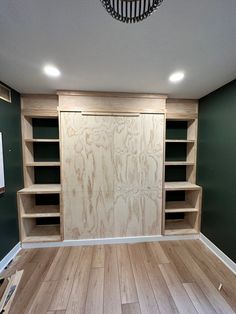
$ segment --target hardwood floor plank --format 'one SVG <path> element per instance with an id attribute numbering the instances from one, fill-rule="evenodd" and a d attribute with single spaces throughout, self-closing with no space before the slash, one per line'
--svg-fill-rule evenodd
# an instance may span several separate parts
<path id="1" fill-rule="evenodd" d="M 160 264 L 169 263 L 170 261 L 168 257 L 163 249 L 160 244 L 161 243 L 155 242 L 151 242 L 153 243 L 147 243 L 147 247 L 148 245 L 152 250 L 155 258 L 158 264 Z"/>
<path id="2" fill-rule="evenodd" d="M 123 304 L 122 307 L 122 314 L 141 314 L 140 306 L 138 302 L 134 303 Z"/>
<path id="3" fill-rule="evenodd" d="M 56 255 L 48 272 L 44 281 L 48 281 L 59 280 L 63 271 L 63 269 L 67 259 L 70 252 L 70 248 L 64 247 L 66 248 L 59 248 Z"/>
<path id="4" fill-rule="evenodd" d="M 28 279 L 25 283 L 24 288 L 20 290 L 21 281 L 14 300 L 9 313 L 27 313 L 33 303 L 34 299 L 37 294 L 46 275 L 51 265 L 53 259 L 55 255 L 55 249 L 48 250 L 46 250 L 47 254 L 45 254 L 43 250 L 38 250 L 36 254 L 41 262 L 39 263 L 31 263 L 35 266 L 32 272 L 28 274 Z M 27 274 L 27 269 L 23 271 Z M 22 280 L 24 283 L 24 273 Z"/>
<path id="5" fill-rule="evenodd" d="M 72 313 L 77 314 L 84 314 L 86 298 L 91 267 L 93 254 L 93 249 L 95 249 L 91 246 L 89 247 L 82 247 L 81 256 L 79 261 L 79 265 L 75 274 L 74 282 L 73 285 L 68 304 L 66 312 L 72 314 Z"/>
<path id="6" fill-rule="evenodd" d="M 194 306 L 184 288 L 178 275 L 176 270 L 172 264 L 160 264 L 159 266 L 163 276 L 166 282 L 172 296 L 179 312 L 184 314 L 187 313 L 197 313 L 197 312 Z"/>
<path id="7" fill-rule="evenodd" d="M 95 268 L 91 270 L 89 283 L 87 297 L 85 309 L 85 314 L 95 314 L 93 313 L 99 314 L 103 314 L 103 301 L 104 281 L 104 268 L 98 267 L 100 268 Z"/>
<path id="8" fill-rule="evenodd" d="M 212 306 L 209 301 L 205 296 L 199 286 L 195 283 L 183 283 L 184 287 L 192 302 L 197 310 L 198 313 L 203 314 L 216 314 L 216 312 Z"/>
<path id="9" fill-rule="evenodd" d="M 175 251 L 175 249 L 178 245 L 177 241 L 174 243 L 170 241 L 163 241 L 165 242 L 160 244 L 166 254 L 175 266 L 176 269 L 178 273 L 180 279 L 182 283 L 190 283 L 194 282 L 194 279 L 191 273 L 183 263 L 181 259 L 180 259 L 178 255 Z"/>
<path id="10" fill-rule="evenodd" d="M 66 311 L 64 310 L 60 310 L 56 311 L 48 311 L 47 314 L 66 314 Z"/>
<path id="11" fill-rule="evenodd" d="M 138 244 L 133 244 L 135 245 L 129 245 L 129 252 L 132 266 L 137 290 L 138 298 L 142 314 L 145 314 L 160 313 L 159 309 L 157 305 L 153 291 L 147 275 L 146 270 L 144 264 L 142 260 L 142 256 L 140 252 L 142 249 L 142 245 Z"/>
<path id="12" fill-rule="evenodd" d="M 104 314 L 121 314 L 121 302 L 119 282 L 118 268 L 117 261 L 117 257 L 116 246 L 114 245 L 108 245 L 106 246 L 105 247 L 105 256 L 104 279 Z"/>
<path id="13" fill-rule="evenodd" d="M 178 313 L 176 306 L 168 288 L 160 270 L 157 263 L 153 253 L 152 248 L 150 245 L 146 244 L 142 245 L 142 259 L 144 260 L 144 264 L 155 296 L 160 312 L 160 313 L 164 314 L 169 313 Z"/>
<path id="14" fill-rule="evenodd" d="M 30 249 L 28 250 L 21 250 L 13 260 L 8 266 L 8 267 L 1 272 L 1 276 L 6 278 L 11 276 L 17 270 L 21 270 L 27 262 L 28 263 L 29 263 L 33 256 L 38 251 L 35 249 Z"/>
<path id="15" fill-rule="evenodd" d="M 117 245 L 117 258 L 118 262 L 119 278 L 120 282 L 121 302 L 122 304 L 139 302 L 138 301 L 137 291 L 136 289 L 133 272 L 130 260 L 130 258 L 128 250 L 128 246 L 129 245 L 126 244 L 122 245 Z"/>
<path id="16" fill-rule="evenodd" d="M 202 270 L 207 276 L 214 286 L 218 288 L 220 284 L 222 282 L 223 288 L 220 293 L 226 300 L 231 306 L 236 313 L 236 276 L 228 269 L 226 267 L 217 257 L 204 246 L 204 244 L 199 241 L 181 241 L 182 243 L 189 252 L 196 262 L 200 265 Z M 201 252 L 201 254 L 198 253 Z"/>
<path id="17" fill-rule="evenodd" d="M 28 314 L 40 314 L 47 313 L 53 294 L 56 288 L 57 282 L 55 281 L 46 281 L 48 282 L 43 282 L 37 294 L 35 295 L 34 300 L 28 312 Z"/>
<path id="18" fill-rule="evenodd" d="M 94 255 L 93 259 L 92 268 L 103 267 L 104 267 L 105 255 L 104 245 L 97 245 L 96 247 L 95 245 L 94 251 Z"/>
<path id="19" fill-rule="evenodd" d="M 74 277 L 80 261 L 81 252 L 82 248 L 80 247 L 72 247 L 71 249 L 67 248 L 69 251 L 68 259 L 66 261 L 60 278 L 57 284 L 56 290 L 53 296 L 52 302 L 51 303 L 49 309 L 54 311 L 59 310 L 66 310 L 70 295 L 73 285 L 74 281 Z"/>
<path id="20" fill-rule="evenodd" d="M 24 269 L 23 274 L 9 312 L 11 314 L 26 314 L 30 313 L 51 314 L 80 313 L 129 314 L 184 313 L 225 314 L 236 313 L 235 307 L 236 301 L 236 276 L 198 240 L 186 240 L 184 241 L 169 241 L 154 245 L 149 243 L 95 246 L 84 247 L 50 248 L 23 250 L 3 273 L 13 274 L 17 270 Z M 216 290 L 221 282 L 223 286 L 221 291 Z"/>
<path id="21" fill-rule="evenodd" d="M 182 246 L 176 249 L 179 255 L 183 262 L 186 266 L 192 273 L 195 279 L 195 281 L 200 287 L 218 314 L 219 313 L 227 313 L 228 314 L 235 313 L 216 288 L 214 286 L 209 279 L 201 269 L 201 268 L 195 261 L 186 249 Z"/>

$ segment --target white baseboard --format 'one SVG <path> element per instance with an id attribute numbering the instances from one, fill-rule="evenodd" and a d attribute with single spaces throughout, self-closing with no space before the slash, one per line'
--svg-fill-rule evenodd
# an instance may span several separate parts
<path id="1" fill-rule="evenodd" d="M 236 263 L 235 263 L 224 253 L 213 243 L 205 236 L 201 233 L 199 238 L 208 248 L 209 249 L 225 264 L 236 276 Z"/>
<path id="2" fill-rule="evenodd" d="M 152 242 L 163 241 L 186 240 L 200 239 L 198 234 L 195 235 L 187 235 L 165 236 L 159 235 L 151 236 L 147 236 L 127 237 L 105 238 L 92 239 L 72 240 L 66 240 L 59 242 L 50 242 L 26 243 L 22 243 L 22 248 L 26 249 L 29 248 L 35 248 L 58 247 L 78 246 L 89 245 L 97 245 L 108 244 L 131 243 Z"/>
<path id="3" fill-rule="evenodd" d="M 20 242 L 16 244 L 12 249 L 0 262 L 0 274 L 5 268 L 11 261 L 19 252 L 21 250 L 21 246 Z"/>

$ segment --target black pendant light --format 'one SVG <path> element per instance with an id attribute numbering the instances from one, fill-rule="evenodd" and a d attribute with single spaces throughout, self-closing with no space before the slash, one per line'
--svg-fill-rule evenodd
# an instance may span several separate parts
<path id="1" fill-rule="evenodd" d="M 160 6 L 163 1 L 164 0 L 100 0 L 108 13 L 114 18 L 122 22 L 127 23 L 133 23 L 141 21 L 145 19 L 153 13 Z"/>

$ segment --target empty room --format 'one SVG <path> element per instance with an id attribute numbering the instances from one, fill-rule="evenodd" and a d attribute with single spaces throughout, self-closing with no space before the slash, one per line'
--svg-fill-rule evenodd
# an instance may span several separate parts
<path id="1" fill-rule="evenodd" d="M 236 0 L 52 0 L 48 1 L 26 0 L 0 0 L 0 314 L 187 314 L 236 313 L 236 33 Z"/>

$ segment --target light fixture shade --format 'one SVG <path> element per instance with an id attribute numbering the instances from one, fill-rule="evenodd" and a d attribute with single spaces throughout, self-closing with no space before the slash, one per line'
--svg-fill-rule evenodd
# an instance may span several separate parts
<path id="1" fill-rule="evenodd" d="M 122 22 L 127 23 L 133 23 L 141 21 L 145 19 L 153 13 L 160 6 L 163 1 L 164 0 L 100 0 L 108 13 L 114 18 Z"/>

